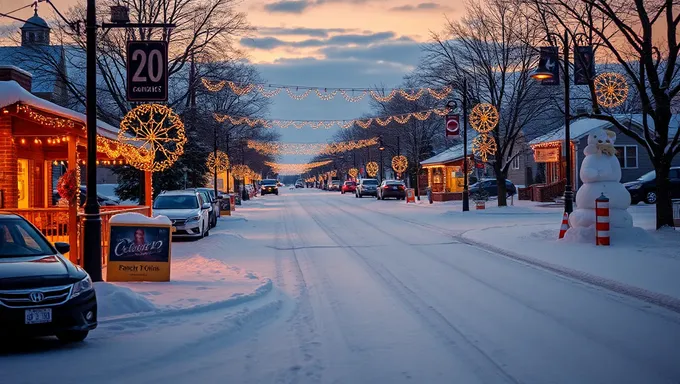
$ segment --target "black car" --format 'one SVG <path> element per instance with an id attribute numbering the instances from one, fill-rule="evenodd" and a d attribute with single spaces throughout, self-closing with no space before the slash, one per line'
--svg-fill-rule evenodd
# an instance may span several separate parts
<path id="1" fill-rule="evenodd" d="M 657 200 L 656 185 L 656 175 L 655 171 L 651 171 L 640 177 L 635 181 L 624 183 L 625 188 L 627 189 L 631 196 L 631 204 L 637 204 L 643 201 L 648 204 L 655 204 Z M 672 167 L 669 174 L 670 188 L 670 192 L 671 198 L 676 199 L 680 198 L 680 167 Z"/>
<path id="2" fill-rule="evenodd" d="M 278 190 L 278 184 L 277 180 L 273 179 L 265 179 L 261 181 L 261 187 L 260 192 L 261 196 L 263 196 L 267 194 L 273 194 L 278 195 L 279 191 Z"/>
<path id="3" fill-rule="evenodd" d="M 383 200 L 387 198 L 394 198 L 400 200 L 404 200 L 406 196 L 406 190 L 405 185 L 402 181 L 398 180 L 384 180 L 381 184 L 377 190 L 377 194 L 376 198 L 379 200 Z"/>
<path id="4" fill-rule="evenodd" d="M 86 338 L 90 330 L 95 329 L 97 325 L 97 302 L 93 284 L 88 274 L 81 268 L 73 264 L 61 254 L 69 252 L 70 246 L 66 243 L 50 244 L 36 228 L 21 216 L 9 213 L 0 213 L 0 339 L 11 337 L 56 336 L 61 340 L 67 342 L 79 342 Z"/>
<path id="5" fill-rule="evenodd" d="M 483 189 L 489 197 L 494 197 L 498 195 L 498 185 L 496 179 L 485 179 L 480 181 L 469 186 L 469 195 L 480 193 Z M 508 196 L 512 196 L 516 194 L 516 188 L 514 184 L 510 181 L 506 179 L 506 191 Z"/>

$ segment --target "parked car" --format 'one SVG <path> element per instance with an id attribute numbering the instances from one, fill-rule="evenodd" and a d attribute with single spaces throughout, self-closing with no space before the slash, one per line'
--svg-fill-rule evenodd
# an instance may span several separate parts
<path id="1" fill-rule="evenodd" d="M 153 216 L 162 215 L 166 216 L 172 221 L 172 227 L 173 237 L 202 238 L 209 235 L 210 225 L 210 220 L 209 211 L 211 207 L 211 202 L 204 200 L 202 193 L 192 191 L 170 191 L 163 192 L 156 197 L 153 204 Z"/>
<path id="2" fill-rule="evenodd" d="M 217 224 L 217 220 L 220 215 L 220 205 L 219 200 L 215 194 L 214 188 L 196 188 L 195 190 L 204 194 L 204 200 L 211 202 L 211 209 L 209 210 L 210 216 L 210 224 L 211 228 L 215 228 Z"/>
<path id="3" fill-rule="evenodd" d="M 487 196 L 492 197 L 498 196 L 498 187 L 496 179 L 483 179 L 471 185 L 470 185 L 468 190 L 470 195 L 477 193 L 480 193 L 482 189 L 486 192 Z M 515 185 L 510 181 L 506 179 L 506 191 L 508 196 L 512 196 L 515 195 L 517 191 Z"/>
<path id="4" fill-rule="evenodd" d="M 341 191 L 341 181 L 339 180 L 331 180 L 329 184 L 328 189 L 330 191 Z"/>
<path id="5" fill-rule="evenodd" d="M 637 179 L 635 181 L 624 183 L 625 188 L 627 189 L 631 196 L 631 204 L 637 204 L 642 201 L 648 204 L 655 204 L 657 200 L 656 183 L 656 175 L 655 171 L 650 171 Z M 670 183 L 670 190 L 671 198 L 676 199 L 680 199 L 680 167 L 671 167 L 669 175 Z"/>
<path id="6" fill-rule="evenodd" d="M 296 190 L 298 188 L 304 188 L 304 185 L 303 181 L 299 179 L 299 180 L 296 181 L 295 186 Z"/>
<path id="7" fill-rule="evenodd" d="M 357 185 L 355 191 L 355 197 L 360 198 L 366 195 L 377 196 L 377 188 L 379 183 L 377 179 L 361 179 Z"/>
<path id="8" fill-rule="evenodd" d="M 9 337 L 55 336 L 65 342 L 78 342 L 84 340 L 90 331 L 97 327 L 97 305 L 96 294 L 90 276 L 81 268 L 70 262 L 63 254 L 69 252 L 71 246 L 67 243 L 57 243 L 53 245 L 30 223 L 19 215 L 0 212 L 0 339 L 5 340 Z"/>
<path id="9" fill-rule="evenodd" d="M 119 200 L 115 200 L 111 198 L 98 193 L 97 195 L 97 199 L 100 206 L 114 206 L 119 205 Z M 86 199 L 86 187 L 81 185 L 80 190 L 80 206 L 84 206 Z M 57 205 L 61 197 L 57 191 L 53 189 L 53 194 L 52 199 L 53 201 L 53 205 Z"/>
<path id="10" fill-rule="evenodd" d="M 406 196 L 406 190 L 405 185 L 403 181 L 397 180 L 384 180 L 378 189 L 376 199 L 383 200 L 387 198 L 394 198 L 400 200 L 404 200 Z"/>
<path id="11" fill-rule="evenodd" d="M 345 181 L 343 185 L 342 186 L 341 192 L 342 194 L 350 192 L 354 193 L 356 190 L 356 182 L 352 181 Z"/>
<path id="12" fill-rule="evenodd" d="M 261 188 L 260 192 L 261 196 L 263 196 L 267 194 L 273 194 L 278 195 L 279 193 L 277 180 L 273 179 L 265 179 L 261 181 Z"/>

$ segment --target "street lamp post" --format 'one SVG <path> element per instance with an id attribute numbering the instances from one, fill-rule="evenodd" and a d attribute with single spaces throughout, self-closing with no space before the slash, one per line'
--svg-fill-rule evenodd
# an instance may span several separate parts
<path id="1" fill-rule="evenodd" d="M 553 37 L 561 41 L 563 46 L 563 68 L 564 90 L 564 114 L 565 134 L 563 148 L 565 155 L 565 162 L 566 182 L 564 195 L 565 203 L 565 212 L 570 215 L 573 211 L 573 198 L 572 175 L 571 152 L 570 123 L 570 91 L 569 56 L 570 44 L 568 31 L 565 31 L 563 36 L 555 33 L 549 33 L 548 38 Z M 554 74 L 546 66 L 546 62 L 541 60 L 538 67 L 531 76 L 536 80 L 549 80 L 554 78 Z M 575 39 L 578 35 L 587 36 L 581 33 L 574 36 Z M 590 81 L 590 74 L 588 78 Z"/>
<path id="2" fill-rule="evenodd" d="M 380 136 L 379 141 L 379 148 L 378 148 L 380 152 L 380 182 L 382 182 L 384 178 L 384 170 L 383 157 L 383 153 L 385 149 L 382 136 Z"/>
<path id="3" fill-rule="evenodd" d="M 468 100 L 467 79 L 464 77 L 463 82 L 462 109 L 463 109 L 463 164 L 464 184 L 462 196 L 462 211 L 469 211 L 469 189 L 468 149 L 467 151 L 468 143 L 467 131 L 468 119 Z M 447 107 L 451 109 L 457 108 L 456 101 L 452 100 L 447 103 Z"/>

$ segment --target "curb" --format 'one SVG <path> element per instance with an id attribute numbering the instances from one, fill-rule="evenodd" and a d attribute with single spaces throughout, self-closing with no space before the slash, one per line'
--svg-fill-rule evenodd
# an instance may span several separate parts
<path id="1" fill-rule="evenodd" d="M 108 324 L 133 320 L 160 318 L 180 315 L 202 313 L 218 309 L 223 309 L 236 306 L 262 297 L 272 291 L 273 284 L 270 278 L 264 278 L 262 283 L 252 293 L 237 296 L 233 296 L 228 299 L 221 301 L 193 306 L 179 309 L 169 309 L 125 315 L 100 318 L 97 324 Z"/>

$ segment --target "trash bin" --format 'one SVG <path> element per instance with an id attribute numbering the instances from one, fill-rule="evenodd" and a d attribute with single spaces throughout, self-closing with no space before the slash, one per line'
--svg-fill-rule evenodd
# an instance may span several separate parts
<path id="1" fill-rule="evenodd" d="M 229 195 L 225 195 L 219 199 L 220 211 L 220 215 L 230 216 L 231 214 L 231 207 L 232 207 L 231 203 L 231 199 Z"/>
<path id="2" fill-rule="evenodd" d="M 432 190 L 429 186 L 426 190 L 427 196 L 429 203 L 429 204 L 433 204 L 433 199 Z"/>

